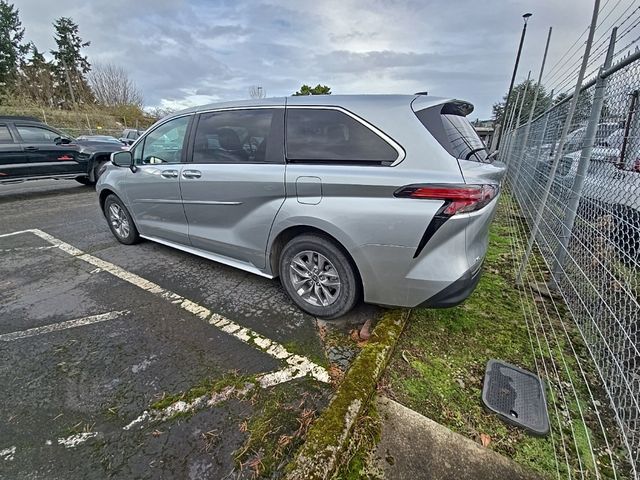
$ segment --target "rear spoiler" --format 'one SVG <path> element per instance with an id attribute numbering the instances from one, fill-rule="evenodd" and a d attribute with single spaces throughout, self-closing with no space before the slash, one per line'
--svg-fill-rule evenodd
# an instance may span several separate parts
<path id="1" fill-rule="evenodd" d="M 462 116 L 466 116 L 473 112 L 474 108 L 473 104 L 459 99 L 445 99 L 439 98 L 437 102 L 434 102 L 434 98 L 426 95 L 418 95 L 411 103 L 412 111 L 417 112 L 432 107 L 440 105 L 448 110 L 441 113 L 448 113 Z"/>

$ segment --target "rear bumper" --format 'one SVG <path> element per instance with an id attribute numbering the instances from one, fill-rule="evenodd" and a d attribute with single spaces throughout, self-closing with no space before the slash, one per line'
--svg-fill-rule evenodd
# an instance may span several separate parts
<path id="1" fill-rule="evenodd" d="M 351 253 L 359 270 L 363 282 L 365 302 L 382 305 L 442 308 L 458 305 L 472 293 L 478 282 L 481 275 L 481 268 L 488 246 L 488 231 L 497 202 L 494 201 L 481 210 L 467 214 L 456 216 L 447 220 L 430 240 L 418 257 L 414 258 L 416 246 L 409 247 L 394 245 L 365 245 Z"/>
<path id="2" fill-rule="evenodd" d="M 467 299 L 475 289 L 482 275 L 482 263 L 479 266 L 466 272 L 457 280 L 441 291 L 417 306 L 419 308 L 447 308 L 457 306 Z"/>

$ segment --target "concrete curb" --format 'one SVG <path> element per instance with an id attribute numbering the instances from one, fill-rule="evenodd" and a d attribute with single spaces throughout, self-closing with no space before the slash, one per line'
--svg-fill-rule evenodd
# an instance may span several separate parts
<path id="1" fill-rule="evenodd" d="M 375 392 L 377 383 L 382 374 L 408 319 L 410 310 L 392 310 L 385 313 L 374 329 L 369 340 L 359 353 L 344 377 L 329 405 L 308 431 L 305 442 L 287 468 L 286 480 L 327 480 L 334 474 L 342 455 L 345 451 L 356 420 L 364 411 Z"/>
<path id="2" fill-rule="evenodd" d="M 384 478 L 395 479 L 409 479 L 424 478 L 426 471 L 430 480 L 456 480 L 471 479 L 494 480 L 543 480 L 541 475 L 490 449 L 485 447 L 388 398 L 377 396 L 377 409 L 382 421 L 381 437 L 376 449 L 375 462 L 379 470 L 384 473 Z"/>

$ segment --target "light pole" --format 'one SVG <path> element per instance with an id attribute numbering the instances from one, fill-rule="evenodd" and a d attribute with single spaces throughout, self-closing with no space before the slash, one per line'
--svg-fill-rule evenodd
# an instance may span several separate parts
<path id="1" fill-rule="evenodd" d="M 532 16 L 532 13 L 525 13 L 523 16 L 524 22 L 521 36 L 517 54 L 513 72 L 504 109 L 503 120 L 505 115 L 508 110 L 510 99 L 514 84 L 516 76 L 520 58 L 524 40 L 526 32 L 528 19 Z M 503 136 L 505 128 L 501 128 L 496 146 L 496 150 L 499 149 L 501 140 Z M 504 124 L 503 127 L 507 127 Z"/>

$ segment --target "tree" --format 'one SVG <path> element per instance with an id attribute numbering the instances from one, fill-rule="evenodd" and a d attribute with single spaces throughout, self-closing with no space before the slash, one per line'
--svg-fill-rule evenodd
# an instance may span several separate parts
<path id="1" fill-rule="evenodd" d="M 133 105 L 141 108 L 143 105 L 143 96 L 134 83 L 129 77 L 124 68 L 113 64 L 98 64 L 93 66 L 88 76 L 88 81 L 90 85 L 94 96 L 97 102 L 105 106 L 118 106 Z"/>
<path id="2" fill-rule="evenodd" d="M 5 0 L 0 0 L 0 94 L 9 92 L 14 87 L 17 82 L 20 62 L 21 62 L 28 50 L 29 46 L 21 44 L 25 31 L 19 18 L 19 10 Z"/>
<path id="3" fill-rule="evenodd" d="M 53 106 L 52 101 L 54 97 L 55 86 L 55 82 L 52 64 L 46 60 L 42 52 L 41 53 L 33 43 L 29 47 L 31 54 L 30 58 L 23 62 L 20 69 L 20 76 L 17 89 L 18 93 L 26 97 L 39 105 Z"/>
<path id="4" fill-rule="evenodd" d="M 522 96 L 528 81 L 527 93 L 525 97 L 520 118 L 520 124 L 527 121 L 532 107 L 536 89 L 538 86 L 537 82 L 530 80 L 525 80 L 513 88 L 509 103 L 510 115 L 513 107 L 517 108 L 516 113 L 516 117 L 522 101 Z M 534 113 L 534 118 L 541 114 L 551 106 L 551 100 L 550 96 L 546 91 L 543 85 L 540 85 L 536 106 Z M 492 109 L 493 113 L 493 118 L 496 124 L 503 124 L 504 109 L 508 94 L 504 94 L 502 102 L 494 104 Z M 517 97 L 519 104 L 515 105 Z"/>
<path id="5" fill-rule="evenodd" d="M 261 99 L 266 97 L 266 90 L 263 89 L 263 87 L 254 85 L 249 88 L 249 92 L 250 98 L 255 99 Z"/>
<path id="6" fill-rule="evenodd" d="M 300 90 L 294 93 L 293 96 L 314 95 L 327 95 L 331 94 L 331 90 L 329 86 L 319 84 L 315 87 L 310 87 L 309 85 L 303 84 L 300 89 Z"/>
<path id="7" fill-rule="evenodd" d="M 580 92 L 574 113 L 572 119 L 572 126 L 585 126 L 590 116 L 593 103 L 593 98 L 592 89 L 588 89 Z M 564 100 L 569 97 L 569 93 L 562 92 L 554 99 L 553 104 L 556 105 L 564 101 L 564 106 L 559 108 L 565 108 L 564 112 L 568 112 L 569 107 L 572 100 Z M 603 105 L 602 116 L 608 116 L 608 106 Z"/>
<path id="8" fill-rule="evenodd" d="M 94 98 L 85 76 L 91 68 L 86 56 L 82 56 L 81 49 L 89 46 L 91 42 L 83 42 L 78 31 L 78 26 L 71 18 L 61 17 L 53 23 L 55 31 L 54 36 L 58 49 L 50 51 L 54 58 L 54 71 L 56 86 L 56 94 L 61 104 L 71 106 L 75 103 L 93 103 Z"/>

